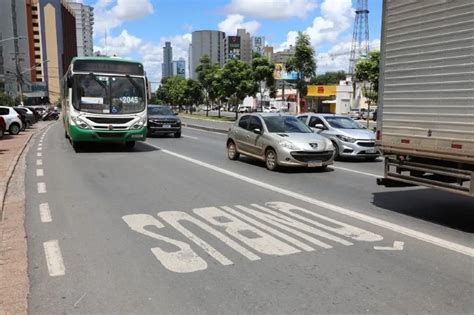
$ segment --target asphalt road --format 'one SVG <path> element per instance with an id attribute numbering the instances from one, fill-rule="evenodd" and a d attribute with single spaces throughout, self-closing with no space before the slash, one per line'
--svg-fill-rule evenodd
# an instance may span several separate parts
<path id="1" fill-rule="evenodd" d="M 243 158 L 238 161 L 228 161 L 225 155 L 225 136 L 186 128 L 181 139 L 161 137 L 148 139 L 147 143 L 137 144 L 136 152 L 127 152 L 121 145 L 89 146 L 77 153 L 64 137 L 61 124 L 57 122 L 47 131 L 44 140 L 37 139 L 27 155 L 27 207 L 26 220 L 30 282 L 29 313 L 34 314 L 87 313 L 187 314 L 191 313 L 224 314 L 246 313 L 470 313 L 474 310 L 473 219 L 474 200 L 425 188 L 391 189 L 376 186 L 375 179 L 382 171 L 382 161 L 371 163 L 351 161 L 337 162 L 334 167 L 322 172 L 299 169 L 275 173 L 267 171 L 262 163 Z"/>

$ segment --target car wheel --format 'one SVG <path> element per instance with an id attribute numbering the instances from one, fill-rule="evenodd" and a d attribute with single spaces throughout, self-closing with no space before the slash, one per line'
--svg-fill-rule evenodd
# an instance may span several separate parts
<path id="1" fill-rule="evenodd" d="M 265 163 L 268 170 L 272 171 L 276 171 L 278 168 L 277 156 L 276 152 L 272 149 L 268 149 L 266 152 L 265 157 Z"/>
<path id="2" fill-rule="evenodd" d="M 20 128 L 18 124 L 15 123 L 10 126 L 9 133 L 12 135 L 18 135 L 20 131 Z"/>
<path id="3" fill-rule="evenodd" d="M 231 160 L 235 160 L 239 159 L 240 155 L 237 150 L 235 143 L 233 141 L 229 141 L 227 147 L 227 154 L 229 159 Z"/>
<path id="4" fill-rule="evenodd" d="M 134 141 L 127 141 L 125 144 L 126 148 L 129 150 L 133 150 L 135 146 L 136 142 Z"/>
<path id="5" fill-rule="evenodd" d="M 336 142 L 333 141 L 334 151 L 333 159 L 336 160 L 337 160 L 340 158 L 339 149 L 340 151 L 339 147 Z"/>
<path id="6" fill-rule="evenodd" d="M 31 124 L 28 120 L 26 123 L 26 125 L 25 129 L 27 129 L 31 128 Z"/>
<path id="7" fill-rule="evenodd" d="M 176 138 L 180 138 L 181 136 L 181 130 L 179 131 L 175 133 L 174 134 L 175 139 Z"/>
<path id="8" fill-rule="evenodd" d="M 1 139 L 4 135 L 4 130 L 2 129 L 0 129 L 0 137 Z"/>

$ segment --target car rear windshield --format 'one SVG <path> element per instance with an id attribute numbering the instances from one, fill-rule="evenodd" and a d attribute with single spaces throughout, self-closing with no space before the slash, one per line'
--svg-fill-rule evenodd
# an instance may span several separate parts
<path id="1" fill-rule="evenodd" d="M 365 129 L 365 127 L 359 123 L 348 117 L 325 117 L 326 121 L 328 122 L 331 127 L 339 129 Z"/>
<path id="2" fill-rule="evenodd" d="M 292 116 L 268 116 L 263 118 L 266 125 L 268 132 L 273 133 L 311 133 L 312 131 L 306 125 L 296 118 Z"/>

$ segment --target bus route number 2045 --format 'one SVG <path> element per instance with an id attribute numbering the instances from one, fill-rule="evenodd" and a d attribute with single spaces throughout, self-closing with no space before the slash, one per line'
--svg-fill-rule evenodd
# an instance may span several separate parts
<path id="1" fill-rule="evenodd" d="M 120 97 L 121 102 L 123 103 L 132 104 L 130 103 L 134 104 L 139 103 L 139 97 L 135 96 L 133 97 L 127 96 L 122 96 L 124 97 Z"/>

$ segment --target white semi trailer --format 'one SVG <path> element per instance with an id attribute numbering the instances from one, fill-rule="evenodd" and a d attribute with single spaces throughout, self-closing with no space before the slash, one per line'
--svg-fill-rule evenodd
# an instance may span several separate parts
<path id="1" fill-rule="evenodd" d="M 384 0 L 383 12 L 377 131 L 377 144 L 385 158 L 385 177 L 377 180 L 379 184 L 387 186 L 420 185 L 449 191 L 474 197 L 474 0 Z"/>

